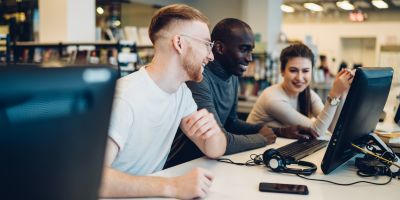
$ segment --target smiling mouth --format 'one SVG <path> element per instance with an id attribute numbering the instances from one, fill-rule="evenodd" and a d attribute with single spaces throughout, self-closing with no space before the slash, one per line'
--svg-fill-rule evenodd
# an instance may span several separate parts
<path id="1" fill-rule="evenodd" d="M 305 83 L 291 83 L 296 87 L 301 87 L 305 85 Z"/>
<path id="2" fill-rule="evenodd" d="M 246 71 L 248 67 L 249 66 L 245 65 L 239 64 L 241 71 Z"/>

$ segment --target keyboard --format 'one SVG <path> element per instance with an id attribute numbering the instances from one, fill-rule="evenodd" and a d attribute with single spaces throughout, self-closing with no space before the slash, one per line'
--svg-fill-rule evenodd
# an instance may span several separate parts
<path id="1" fill-rule="evenodd" d="M 307 156 L 323 148 L 327 145 L 329 141 L 323 140 L 319 140 L 315 139 L 313 140 L 301 141 L 299 140 L 286 145 L 279 148 L 277 150 L 285 159 L 298 160 Z"/>

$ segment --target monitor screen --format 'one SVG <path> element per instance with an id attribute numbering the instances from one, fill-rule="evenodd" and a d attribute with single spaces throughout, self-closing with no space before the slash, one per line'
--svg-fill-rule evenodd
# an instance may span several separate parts
<path id="1" fill-rule="evenodd" d="M 106 142 L 115 84 L 117 73 L 109 68 L 99 67 L 76 67 L 46 68 L 23 66 L 25 67 L 4 67 L 0 68 L 0 188 L 1 199 L 98 199 L 98 192 L 100 184 Z"/>
<path id="2" fill-rule="evenodd" d="M 321 164 L 322 171 L 326 174 L 331 172 L 351 158 L 357 153 L 357 150 L 352 147 L 351 143 L 360 138 L 374 131 L 387 99 L 390 90 L 393 73 L 393 68 L 358 68 L 356 74 L 337 121 L 325 155 Z"/>

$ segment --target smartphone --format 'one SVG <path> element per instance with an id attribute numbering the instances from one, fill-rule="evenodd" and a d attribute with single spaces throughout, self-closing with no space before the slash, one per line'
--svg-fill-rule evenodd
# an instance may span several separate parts
<path id="1" fill-rule="evenodd" d="M 308 195 L 309 193 L 308 189 L 306 185 L 285 184 L 275 183 L 271 183 L 261 182 L 259 185 L 259 191 L 264 192 L 286 193 L 291 194 L 295 194 Z"/>

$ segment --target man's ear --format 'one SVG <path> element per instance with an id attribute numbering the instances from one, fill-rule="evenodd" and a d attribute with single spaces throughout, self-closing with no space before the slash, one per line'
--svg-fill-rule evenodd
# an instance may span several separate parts
<path id="1" fill-rule="evenodd" d="M 174 49 L 179 53 L 177 54 L 182 54 L 183 52 L 183 44 L 182 40 L 183 38 L 179 35 L 175 35 L 172 40 L 173 45 Z"/>
<path id="2" fill-rule="evenodd" d="M 220 54 L 218 55 L 222 55 L 223 54 L 225 50 L 225 47 L 224 43 L 223 43 L 220 41 L 215 41 L 214 47 L 215 53 Z"/>

